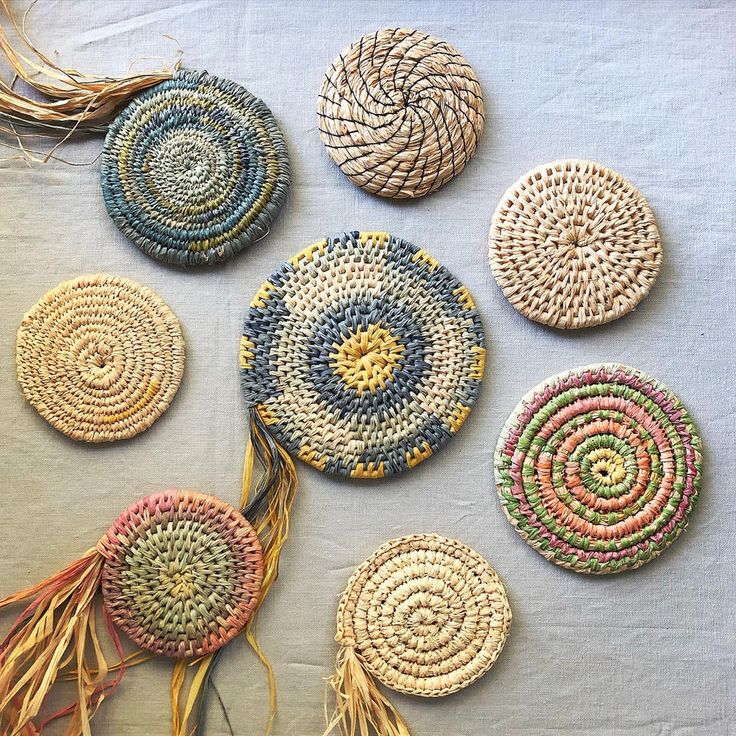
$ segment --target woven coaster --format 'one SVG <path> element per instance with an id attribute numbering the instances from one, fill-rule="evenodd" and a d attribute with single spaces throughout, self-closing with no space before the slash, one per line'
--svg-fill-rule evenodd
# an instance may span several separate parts
<path id="1" fill-rule="evenodd" d="M 447 43 L 415 30 L 385 29 L 358 39 L 336 59 L 324 77 L 318 101 L 318 118 L 321 138 L 331 157 L 349 179 L 360 188 L 383 197 L 414 198 L 433 192 L 459 173 L 474 153 L 484 125 L 484 107 L 480 85 L 473 70 L 457 50 Z"/>
<path id="2" fill-rule="evenodd" d="M 505 513 L 522 537 L 545 557 L 562 566 L 584 573 L 612 573 L 641 566 L 658 555 L 685 529 L 696 501 L 701 480 L 701 440 L 685 408 L 668 388 L 643 372 L 623 365 L 612 363 L 587 366 L 556 375 L 530 391 L 521 401 L 507 421 L 499 439 L 495 457 L 495 480 Z"/>
<path id="3" fill-rule="evenodd" d="M 121 231 L 146 253 L 160 260 L 185 266 L 211 264 L 228 258 L 264 236 L 284 202 L 290 181 L 290 168 L 284 137 L 268 107 L 238 84 L 201 72 L 180 72 L 170 79 L 138 95 L 111 124 L 105 141 L 101 173 L 103 197 L 109 213 Z"/>
<path id="4" fill-rule="evenodd" d="M 399 692 L 430 698 L 448 695 L 469 686 L 489 670 L 500 654 L 511 626 L 511 611 L 504 587 L 495 571 L 479 554 L 460 542 L 433 534 L 416 534 L 387 542 L 354 572 L 342 596 L 337 614 L 337 642 L 353 648 L 366 669 L 384 685 Z"/>
<path id="5" fill-rule="evenodd" d="M 480 318 L 468 290 L 423 249 L 387 233 L 352 232 L 322 240 L 298 254 L 267 280 L 253 299 L 245 323 L 240 352 L 242 383 L 248 406 L 255 408 L 266 428 L 287 451 L 322 471 L 355 477 L 379 478 L 411 468 L 438 450 L 462 426 L 477 398 L 485 362 L 484 338 Z"/>
<path id="6" fill-rule="evenodd" d="M 146 651 L 125 651 L 119 631 L 126 633 L 141 649 L 174 658 L 170 687 L 172 734 L 204 733 L 203 713 L 216 657 L 207 656 L 224 646 L 248 625 L 271 584 L 265 578 L 274 571 L 267 561 L 269 540 L 263 548 L 256 531 L 241 512 L 214 497 L 194 492 L 167 491 L 139 499 L 117 518 L 97 544 L 72 563 L 34 585 L 0 599 L 0 610 L 24 602 L 1 647 L 0 678 L 11 697 L 2 707 L 4 734 L 39 734 L 49 722 L 69 715 L 67 734 L 89 733 L 89 724 L 103 698 L 108 699 L 127 670 L 150 659 Z M 59 682 L 73 681 L 73 702 L 57 710 L 46 707 Z M 248 639 L 270 672 L 269 664 L 250 631 Z M 108 665 L 105 651 L 110 646 L 119 662 Z M 102 599 L 102 617 L 97 611 Z M 275 700 L 271 681 L 271 703 Z"/>
<path id="7" fill-rule="evenodd" d="M 55 428 L 76 440 L 91 442 L 107 442 L 131 437 L 145 430 L 167 409 L 179 386 L 184 366 L 184 341 L 178 320 L 161 298 L 151 290 L 131 280 L 103 274 L 82 276 L 62 283 L 47 293 L 24 317 L 18 330 L 16 346 L 17 376 L 26 399 Z"/>
<path id="8" fill-rule="evenodd" d="M 490 261 L 494 277 L 513 306 L 529 319 L 557 328 L 582 328 L 612 321 L 630 312 L 649 291 L 658 274 L 661 261 L 660 237 L 653 214 L 647 201 L 635 187 L 616 172 L 590 161 L 567 160 L 540 166 L 521 177 L 503 196 L 494 214 L 489 239 Z"/>
<path id="9" fill-rule="evenodd" d="M 102 588 L 106 609 L 120 629 L 142 648 L 171 657 L 197 657 L 220 648 L 242 631 L 257 606 L 263 572 L 261 544 L 253 528 L 239 511 L 214 497 L 192 492 L 164 492 L 147 497 L 135 503 L 120 515 L 96 547 L 105 560 L 102 578 Z"/>

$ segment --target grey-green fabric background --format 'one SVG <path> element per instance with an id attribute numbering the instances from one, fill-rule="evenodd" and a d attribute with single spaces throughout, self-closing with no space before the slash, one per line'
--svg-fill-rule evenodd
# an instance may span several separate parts
<path id="1" fill-rule="evenodd" d="M 254 290 L 280 263 L 311 242 L 346 229 L 389 230 L 425 247 L 467 284 L 478 303 L 487 333 L 490 360 L 480 400 L 464 429 L 441 453 L 402 476 L 371 484 L 344 483 L 299 464 L 300 486 L 279 581 L 262 612 L 259 633 L 278 675 L 280 705 L 274 736 L 321 734 L 323 679 L 332 671 L 337 598 L 352 570 L 383 542 L 401 534 L 430 530 L 461 539 L 487 557 L 507 585 L 515 616 L 508 645 L 491 673 L 461 693 L 433 701 L 392 695 L 417 736 L 541 735 L 718 736 L 736 732 L 735 491 L 734 481 L 735 199 L 736 2 L 710 0 L 695 2 L 322 2 L 173 0 L 39 0 L 27 20 L 31 37 L 69 66 L 96 73 L 121 74 L 140 56 L 172 57 L 179 41 L 186 66 L 234 79 L 267 101 L 287 136 L 294 169 L 289 202 L 267 238 L 223 267 L 183 272 L 148 259 L 120 235 L 106 214 L 98 183 L 99 166 L 31 165 L 0 151 L 0 244 L 3 250 L 0 298 L 0 474 L 0 596 L 42 578 L 91 547 L 118 513 L 139 496 L 170 487 L 207 491 L 234 503 L 238 497 L 246 434 L 236 363 L 241 321 Z M 659 377 L 684 400 L 702 431 L 705 453 L 702 499 L 687 533 L 657 561 L 639 570 L 605 579 L 584 577 L 555 567 L 523 543 L 503 517 L 492 482 L 492 453 L 500 427 L 522 394 L 553 372 L 602 360 L 623 361 Z M 528 168 L 563 157 L 592 158 L 619 171 L 646 194 L 658 219 L 664 247 L 664 265 L 653 291 L 635 312 L 611 325 L 569 334 L 528 322 L 505 301 L 487 266 L 487 234 L 493 210 L 504 189 Z M 186 334 L 187 362 L 183 384 L 169 411 L 150 430 L 132 440 L 106 447 L 77 445 L 52 429 L 24 402 L 15 378 L 14 339 L 22 314 L 46 291 L 68 277 L 100 271 L 131 277 L 155 289 L 178 314 Z M 421 201 L 400 203 L 373 198 L 352 186 L 331 163 L 317 136 L 315 104 L 322 74 L 337 54 L 358 36 L 385 26 L 413 26 L 455 43 L 478 72 L 488 105 L 487 127 L 475 157 L 458 179 Z M 168 734 L 168 662 L 159 660 L 131 671 L 92 724 L 96 735 Z M 268 699 L 264 673 L 241 640 L 227 647 L 216 680 L 238 735 L 262 734 Z M 101 138 L 64 149 L 67 158 L 88 162 L 100 152 Z M 214 700 L 209 718 L 211 736 L 228 733 Z"/>

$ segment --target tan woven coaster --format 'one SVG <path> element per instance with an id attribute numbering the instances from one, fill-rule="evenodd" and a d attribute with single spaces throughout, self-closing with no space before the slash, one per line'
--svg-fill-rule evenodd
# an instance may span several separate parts
<path id="1" fill-rule="evenodd" d="M 492 666 L 503 648 L 511 623 L 511 611 L 503 584 L 485 559 L 464 544 L 432 534 L 417 534 L 389 541 L 377 550 L 352 576 L 341 599 L 337 618 L 338 640 L 347 645 L 353 643 L 366 668 L 385 685 L 400 692 L 426 697 L 443 696 L 457 691 L 474 682 Z"/>
<path id="2" fill-rule="evenodd" d="M 340 644 L 335 673 L 329 682 L 336 694 L 334 715 L 328 721 L 324 736 L 339 728 L 342 734 L 408 736 L 409 729 L 402 716 L 378 687 L 373 677 L 393 690 L 423 697 L 438 697 L 453 693 L 475 682 L 494 664 L 504 645 L 511 625 L 511 611 L 504 587 L 494 570 L 479 554 L 460 542 L 432 534 L 417 534 L 388 541 L 354 572 L 342 596 L 338 607 L 336 641 Z"/>
<path id="3" fill-rule="evenodd" d="M 103 274 L 83 276 L 63 283 L 47 293 L 24 317 L 18 331 L 16 347 L 17 375 L 25 397 L 52 426 L 76 440 L 104 442 L 132 437 L 146 429 L 167 409 L 178 388 L 184 368 L 184 340 L 177 318 L 160 297 L 151 290 L 131 280 Z"/>
<path id="4" fill-rule="evenodd" d="M 494 277 L 513 306 L 529 319 L 558 328 L 579 328 L 602 324 L 618 318 L 632 310 L 649 291 L 658 274 L 661 261 L 660 237 L 653 214 L 647 201 L 637 189 L 619 174 L 592 161 L 566 160 L 543 165 L 522 176 L 503 196 L 494 214 L 489 237 L 489 256 Z"/>
<path id="5" fill-rule="evenodd" d="M 436 190 L 460 172 L 473 154 L 484 125 L 484 109 L 481 89 L 475 73 L 459 52 L 447 43 L 419 31 L 407 29 L 385 29 L 358 39 L 336 59 L 325 75 L 318 100 L 318 118 L 321 138 L 332 158 L 353 183 L 369 192 L 383 197 L 416 198 Z"/>

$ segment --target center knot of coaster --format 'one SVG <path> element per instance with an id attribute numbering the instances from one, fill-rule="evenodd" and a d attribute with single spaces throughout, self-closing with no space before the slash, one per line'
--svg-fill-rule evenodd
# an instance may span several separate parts
<path id="1" fill-rule="evenodd" d="M 190 598 L 194 592 L 195 586 L 195 574 L 191 567 L 178 561 L 172 561 L 167 568 L 162 574 L 163 581 L 171 597 L 178 598 Z"/>
<path id="2" fill-rule="evenodd" d="M 396 336 L 384 328 L 377 324 L 370 324 L 365 328 L 360 326 L 346 337 L 341 344 L 333 344 L 334 352 L 330 354 L 330 364 L 346 385 L 356 390 L 361 395 L 366 389 L 375 394 L 378 389 L 384 389 L 387 381 L 393 381 L 393 371 L 401 365 L 401 359 L 405 348 Z"/>

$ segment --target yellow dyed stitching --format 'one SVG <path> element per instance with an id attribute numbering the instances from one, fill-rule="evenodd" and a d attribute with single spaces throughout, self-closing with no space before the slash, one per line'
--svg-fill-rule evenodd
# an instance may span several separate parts
<path id="1" fill-rule="evenodd" d="M 448 418 L 450 424 L 450 428 L 453 433 L 457 432 L 467 418 L 471 410 L 471 408 L 460 403 L 458 403 Z"/>
<path id="2" fill-rule="evenodd" d="M 473 346 L 472 350 L 475 354 L 473 361 L 470 368 L 470 378 L 479 380 L 482 379 L 485 367 L 486 351 L 484 347 L 480 346 Z"/>
<path id="3" fill-rule="evenodd" d="M 257 308 L 266 308 L 266 303 L 270 297 L 270 292 L 277 288 L 275 285 L 269 281 L 263 283 L 251 302 L 250 306 Z"/>
<path id="4" fill-rule="evenodd" d="M 250 361 L 255 358 L 255 345 L 250 339 L 245 336 L 242 336 L 240 341 L 239 360 L 240 369 L 251 369 L 252 365 Z"/>
<path id="5" fill-rule="evenodd" d="M 384 462 L 382 461 L 377 464 L 370 462 L 366 465 L 363 463 L 358 463 L 351 472 L 351 477 L 362 478 L 382 478 L 384 475 Z"/>
<path id="6" fill-rule="evenodd" d="M 453 295 L 457 297 L 458 304 L 468 310 L 475 309 L 476 305 L 467 287 L 461 286 L 453 291 Z"/>
<path id="7" fill-rule="evenodd" d="M 430 271 L 436 270 L 440 265 L 438 261 L 432 256 L 428 253 L 422 249 L 419 249 L 412 258 L 413 262 L 419 262 L 423 263 L 427 265 Z"/>
<path id="8" fill-rule="evenodd" d="M 298 268 L 301 261 L 310 262 L 314 259 L 315 253 L 319 253 L 320 256 L 324 255 L 328 242 L 326 239 L 309 246 L 298 253 L 289 260 L 290 264 L 295 268 Z"/>
<path id="9" fill-rule="evenodd" d="M 323 472 L 327 464 L 327 458 L 321 455 L 315 450 L 308 445 L 304 444 L 298 452 L 298 457 L 303 461 L 308 463 L 319 470 Z"/>
<path id="10" fill-rule="evenodd" d="M 432 449 L 428 442 L 425 441 L 421 447 L 414 447 L 411 451 L 407 451 L 406 458 L 407 465 L 410 469 L 415 466 L 432 455 Z"/>
<path id="11" fill-rule="evenodd" d="M 390 236 L 388 232 L 377 231 L 375 232 L 359 232 L 359 241 L 362 245 L 366 246 L 370 240 L 372 244 L 377 247 L 384 247 Z"/>
<path id="12" fill-rule="evenodd" d="M 257 405 L 256 409 L 262 421 L 268 426 L 277 424 L 279 420 L 272 410 L 268 408 L 265 404 L 262 403 Z"/>
<path id="13" fill-rule="evenodd" d="M 380 389 L 385 389 L 386 382 L 394 380 L 393 371 L 400 366 L 405 346 L 387 330 L 381 327 L 380 324 L 371 324 L 365 329 L 361 327 L 345 339 L 342 344 L 333 343 L 334 352 L 330 353 L 330 365 L 347 386 L 356 389 L 360 396 L 367 389 L 374 394 Z"/>
<path id="14" fill-rule="evenodd" d="M 153 380 L 150 384 L 144 395 L 133 406 L 122 412 L 113 415 L 101 417 L 101 421 L 106 424 L 111 424 L 129 417 L 141 409 L 148 404 L 158 391 L 161 385 L 159 381 Z"/>

